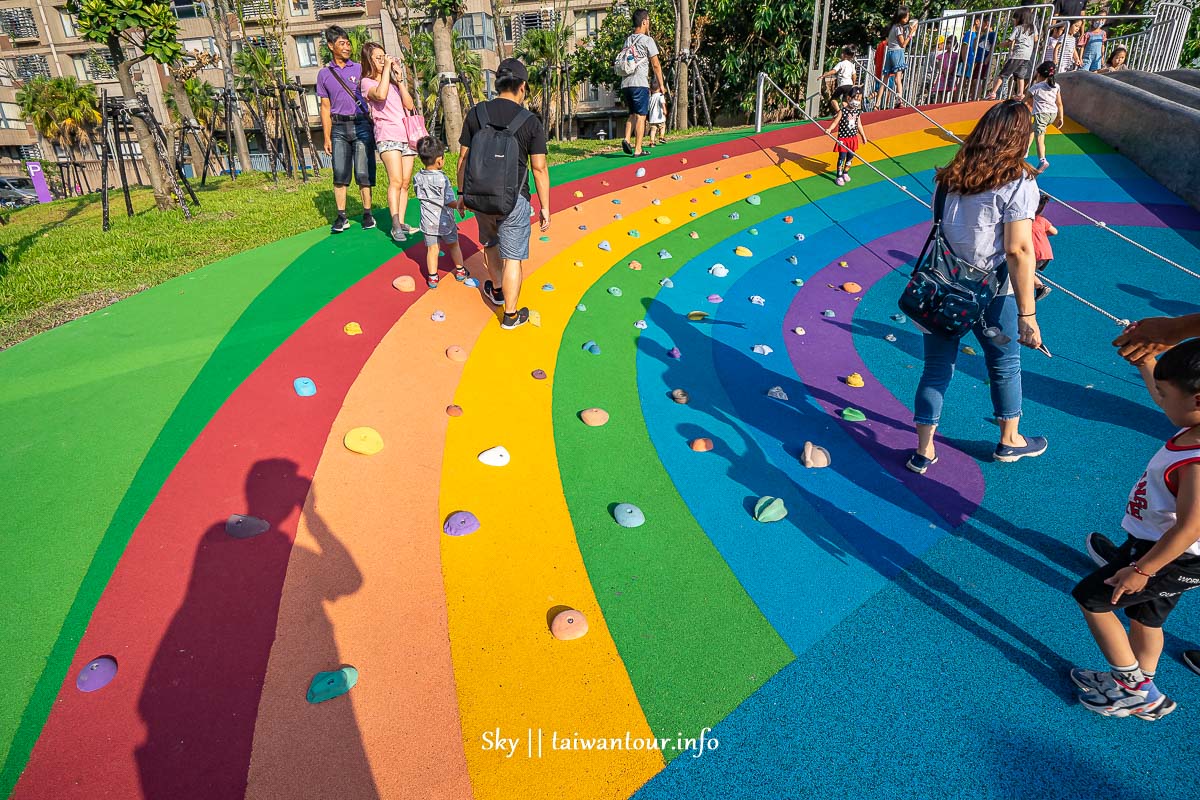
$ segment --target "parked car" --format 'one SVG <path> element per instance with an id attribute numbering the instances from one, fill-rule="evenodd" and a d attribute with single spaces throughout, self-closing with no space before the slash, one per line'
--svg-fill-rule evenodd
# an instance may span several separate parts
<path id="1" fill-rule="evenodd" d="M 19 207 L 39 203 L 38 197 L 31 180 L 27 178 L 13 177 L 0 177 L 0 204 L 11 207 Z"/>

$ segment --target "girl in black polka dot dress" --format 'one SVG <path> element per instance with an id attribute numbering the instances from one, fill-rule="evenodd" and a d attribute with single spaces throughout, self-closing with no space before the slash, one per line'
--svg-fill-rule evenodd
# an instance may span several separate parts
<path id="1" fill-rule="evenodd" d="M 865 131 L 860 123 L 860 117 L 863 112 L 862 101 L 863 92 L 861 87 L 841 87 L 845 101 L 833 118 L 827 130 L 830 135 L 835 136 L 838 142 L 835 151 L 838 155 L 836 184 L 840 187 L 850 182 L 850 165 L 861 143 L 867 143 Z"/>

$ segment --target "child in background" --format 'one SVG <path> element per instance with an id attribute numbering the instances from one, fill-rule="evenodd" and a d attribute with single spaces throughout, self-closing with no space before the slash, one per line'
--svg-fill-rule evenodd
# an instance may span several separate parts
<path id="1" fill-rule="evenodd" d="M 917 20 L 912 19 L 909 10 L 904 6 L 900 6 L 892 20 L 887 37 L 882 72 L 882 81 L 877 94 L 875 105 L 877 109 L 882 107 L 885 90 L 889 80 L 894 81 L 894 92 L 901 97 L 903 93 L 903 79 L 907 69 L 905 50 L 916 31 L 918 24 Z"/>
<path id="2" fill-rule="evenodd" d="M 1078 39 L 1082 34 L 1084 25 L 1083 20 L 1074 20 L 1067 32 L 1063 34 L 1060 40 L 1055 60 L 1058 72 L 1067 72 L 1077 69 L 1082 63 L 1082 59 L 1079 54 L 1078 47 Z"/>
<path id="3" fill-rule="evenodd" d="M 841 94 L 845 102 L 832 119 L 826 132 L 838 139 L 835 151 L 838 155 L 836 185 L 842 186 L 850 182 L 850 165 L 861 142 L 868 142 L 865 132 L 860 123 L 860 117 L 863 112 L 862 103 L 863 92 L 861 87 L 853 86 L 842 88 Z"/>
<path id="4" fill-rule="evenodd" d="M 1032 12 L 1027 8 L 1021 8 L 1014 14 L 1014 28 L 1009 40 L 1010 53 L 985 100 L 996 100 L 1000 89 L 1010 77 L 1014 83 L 1013 97 L 1021 97 L 1024 93 L 1034 49 L 1038 36 L 1032 21 Z"/>
<path id="5" fill-rule="evenodd" d="M 441 141 L 428 136 L 418 141 L 417 152 L 424 168 L 413 177 L 414 192 L 420 203 L 421 217 L 421 230 L 427 247 L 426 274 L 428 288 L 437 289 L 440 277 L 437 270 L 440 245 L 444 244 L 453 261 L 455 279 L 462 282 L 471 275 L 464 265 L 452 209 L 457 209 L 461 216 L 464 210 L 462 199 L 456 199 L 455 192 L 448 178 L 443 172 L 445 147 Z"/>
<path id="6" fill-rule="evenodd" d="M 1048 33 L 1045 50 L 1041 61 L 1051 60 L 1057 62 L 1056 54 L 1058 46 L 1066 30 L 1067 26 L 1066 22 L 1056 22 L 1050 29 Z"/>
<path id="7" fill-rule="evenodd" d="M 658 82 L 657 75 L 652 74 L 650 78 L 650 90 L 649 111 L 647 120 L 649 139 L 649 144 L 652 146 L 660 142 L 666 142 L 665 135 L 665 127 L 667 110 L 665 96 Z"/>
<path id="8" fill-rule="evenodd" d="M 1107 18 L 1104 13 L 1093 20 L 1091 30 L 1080 39 L 1079 44 L 1082 52 L 1081 65 L 1082 69 L 1093 72 L 1099 70 L 1103 66 L 1105 46 L 1107 42 L 1108 34 L 1104 28 Z"/>
<path id="9" fill-rule="evenodd" d="M 936 68 L 933 89 L 934 102 L 944 102 L 948 96 L 953 94 L 956 83 L 956 74 L 960 56 L 959 51 L 959 42 L 955 36 L 951 35 L 947 37 L 944 50 L 937 55 L 935 60 Z"/>
<path id="10" fill-rule="evenodd" d="M 1064 114 L 1060 87 L 1056 84 L 1055 76 L 1057 71 L 1053 62 L 1047 61 L 1039 65 L 1035 74 L 1035 82 L 1026 93 L 1025 100 L 1031 111 L 1039 161 L 1039 173 L 1050 167 L 1046 158 L 1045 137 L 1047 128 L 1052 121 L 1060 128 L 1064 125 Z"/>
<path id="11" fill-rule="evenodd" d="M 1048 237 L 1057 235 L 1058 231 L 1043 214 L 1045 208 L 1050 198 L 1046 193 L 1041 193 L 1038 207 L 1032 225 L 1033 246 L 1035 258 L 1035 267 L 1038 272 L 1044 271 L 1053 258 L 1053 251 Z M 1035 275 L 1035 301 L 1040 301 L 1053 290 Z"/>
<path id="12" fill-rule="evenodd" d="M 1156 687 L 1154 680 L 1164 641 L 1162 627 L 1183 593 L 1200 585 L 1200 457 L 1200 339 L 1190 339 L 1160 355 L 1143 360 L 1138 366 L 1150 396 L 1179 431 L 1154 455 L 1129 495 L 1122 526 L 1128 537 L 1112 559 L 1085 578 L 1072 590 L 1092 635 L 1109 664 L 1109 672 L 1072 668 L 1070 678 L 1082 691 L 1078 699 L 1089 710 L 1108 717 L 1135 716 L 1152 722 L 1174 711 L 1178 705 Z M 1114 610 L 1123 608 L 1129 621 L 1128 633 Z M 1089 553 L 1092 547 L 1093 534 L 1088 537 Z"/>
<path id="13" fill-rule="evenodd" d="M 1100 73 L 1109 73 L 1124 70 L 1128 52 L 1127 48 L 1123 46 L 1117 46 L 1108 57 L 1105 68 L 1099 70 Z"/>
<path id="14" fill-rule="evenodd" d="M 830 70 L 824 73 L 821 77 L 825 80 L 833 78 L 835 83 L 832 91 L 833 107 L 836 113 L 839 107 L 838 100 L 842 87 L 854 85 L 856 76 L 856 67 L 854 61 L 855 51 L 852 46 L 847 45 L 841 49 L 841 60 Z"/>

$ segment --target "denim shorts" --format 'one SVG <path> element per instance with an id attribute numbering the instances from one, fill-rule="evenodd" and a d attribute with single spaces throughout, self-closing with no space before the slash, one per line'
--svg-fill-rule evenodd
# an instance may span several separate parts
<path id="1" fill-rule="evenodd" d="M 430 233 L 423 231 L 422 232 L 426 246 L 431 248 L 440 244 L 451 245 L 458 243 L 458 234 L 457 229 L 452 228 L 446 233 Z"/>
<path id="2" fill-rule="evenodd" d="M 631 87 L 622 88 L 622 95 L 630 114 L 645 117 L 649 115 L 649 101 L 650 95 L 648 87 Z"/>
<path id="3" fill-rule="evenodd" d="M 886 50 L 883 66 L 882 73 L 885 77 L 889 75 L 906 71 L 907 67 L 905 59 L 905 50 L 897 48 L 890 48 Z"/>
<path id="4" fill-rule="evenodd" d="M 529 245 L 531 233 L 531 201 L 520 193 L 513 210 L 504 218 L 480 213 L 476 215 L 480 242 L 484 248 L 499 247 L 501 259 L 524 261 L 529 257 Z"/>
<path id="5" fill-rule="evenodd" d="M 379 140 L 376 144 L 377 151 L 381 154 L 385 152 L 395 151 L 399 151 L 402 156 L 417 156 L 416 151 L 411 147 L 407 141 L 385 140 Z"/>
<path id="6" fill-rule="evenodd" d="M 363 117 L 354 122 L 333 121 L 331 133 L 333 180 L 334 186 L 348 186 L 352 175 L 359 187 L 372 187 L 375 182 L 375 146 L 372 123 L 369 118 Z"/>

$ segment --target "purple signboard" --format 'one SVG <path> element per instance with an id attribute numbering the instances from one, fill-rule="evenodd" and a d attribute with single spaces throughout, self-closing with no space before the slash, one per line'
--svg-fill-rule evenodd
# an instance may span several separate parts
<path id="1" fill-rule="evenodd" d="M 52 201 L 53 197 L 47 183 L 40 163 L 36 161 L 27 161 L 27 170 L 36 191 L 40 203 L 47 203 Z"/>

